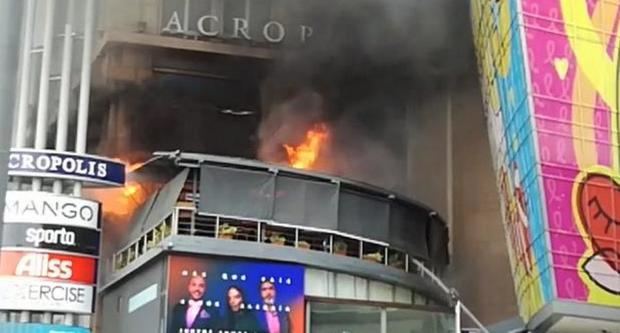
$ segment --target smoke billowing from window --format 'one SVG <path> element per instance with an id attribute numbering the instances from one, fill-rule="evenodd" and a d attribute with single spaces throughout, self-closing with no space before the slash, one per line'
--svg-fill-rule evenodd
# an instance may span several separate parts
<path id="1" fill-rule="evenodd" d="M 317 170 L 397 190 L 404 190 L 408 155 L 412 154 L 407 148 L 408 133 L 418 102 L 434 92 L 440 81 L 471 66 L 467 1 L 433 0 L 315 0 L 311 1 L 281 1 L 277 10 L 290 13 L 293 19 L 313 27 L 313 37 L 304 45 L 276 45 L 278 57 L 271 62 L 251 58 L 153 49 L 129 52 L 121 48 L 118 57 L 109 56 L 111 64 L 125 52 L 132 54 L 153 52 L 144 62 L 152 62 L 152 78 L 132 85 L 105 86 L 105 94 L 95 94 L 90 126 L 91 146 L 103 155 L 126 158 L 132 162 L 143 160 L 156 150 L 177 150 L 253 158 L 275 163 L 286 163 L 284 144 L 298 144 L 313 124 L 324 121 L 330 129 L 329 144 L 316 165 Z M 188 76 L 160 71 L 156 68 L 172 69 L 185 68 L 196 72 Z M 238 40 L 225 40 L 221 43 L 244 44 Z M 293 28 L 286 33 L 298 33 Z"/>
<path id="2" fill-rule="evenodd" d="M 426 1 L 312 1 L 312 7 L 303 9 L 315 30 L 311 41 L 303 48 L 288 52 L 276 62 L 273 71 L 263 85 L 262 96 L 264 117 L 259 129 L 259 158 L 271 162 L 286 163 L 284 144 L 296 144 L 303 140 L 306 131 L 318 122 L 326 122 L 330 130 L 330 141 L 322 151 L 315 169 L 393 189 L 401 189 L 406 172 L 408 153 L 407 145 L 410 114 L 415 111 L 416 101 L 432 90 L 441 77 L 450 75 L 467 65 L 470 60 L 467 36 L 455 36 L 455 30 L 468 31 L 466 6 L 442 0 Z M 460 22 L 450 15 L 459 10 Z"/>

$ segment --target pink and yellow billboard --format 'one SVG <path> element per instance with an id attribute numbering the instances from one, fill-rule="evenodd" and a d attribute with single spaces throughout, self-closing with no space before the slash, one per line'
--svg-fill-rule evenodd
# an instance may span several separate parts
<path id="1" fill-rule="evenodd" d="M 619 52 L 620 0 L 472 0 L 472 23 L 490 135 L 510 252 L 514 279 L 522 317 L 529 319 L 545 304 L 555 299 L 615 306 L 620 306 L 620 122 L 618 115 L 620 82 Z"/>

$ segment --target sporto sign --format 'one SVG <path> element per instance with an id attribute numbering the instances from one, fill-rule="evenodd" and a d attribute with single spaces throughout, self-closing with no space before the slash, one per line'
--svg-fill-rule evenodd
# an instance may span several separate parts
<path id="1" fill-rule="evenodd" d="M 100 235 L 99 231 L 91 229 L 67 226 L 63 226 L 44 224 L 22 223 L 6 223 L 2 235 L 2 243 L 4 247 L 32 248 L 53 250 L 97 256 L 99 253 Z"/>

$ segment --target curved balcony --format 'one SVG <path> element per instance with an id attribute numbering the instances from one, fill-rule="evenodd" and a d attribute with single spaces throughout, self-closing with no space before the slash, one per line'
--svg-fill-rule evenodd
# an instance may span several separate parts
<path id="1" fill-rule="evenodd" d="M 447 233 L 443 222 L 434 211 L 423 205 L 382 189 L 340 178 L 284 167 L 280 167 L 252 161 L 214 156 L 175 152 L 171 153 L 157 153 L 157 157 L 146 165 L 145 170 L 176 175 L 147 202 L 131 223 L 134 233 L 128 231 L 124 247 L 113 253 L 111 281 L 123 276 L 156 253 L 169 250 L 181 240 L 194 245 L 189 252 L 212 249 L 204 253 L 231 255 L 222 249 L 227 247 L 241 256 L 252 256 L 252 252 L 259 252 L 266 258 L 276 260 L 306 261 L 306 265 L 337 269 L 347 265 L 362 274 L 385 278 L 394 277 L 393 281 L 415 280 L 414 275 L 433 276 L 433 272 L 443 267 L 447 261 Z M 199 239 L 211 239 L 215 242 L 204 242 Z"/>

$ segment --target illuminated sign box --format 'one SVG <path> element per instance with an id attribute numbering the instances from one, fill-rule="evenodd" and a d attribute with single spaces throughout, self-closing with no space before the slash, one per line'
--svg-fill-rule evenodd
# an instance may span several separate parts
<path id="1" fill-rule="evenodd" d="M 38 177 L 64 179 L 72 180 L 107 186 L 123 186 L 125 182 L 125 168 L 124 164 L 113 160 L 100 157 L 99 156 L 61 152 L 50 150 L 18 149 L 11 149 L 8 166 L 10 176 Z"/>
<path id="2" fill-rule="evenodd" d="M 97 229 L 99 228 L 100 214 L 100 203 L 93 201 L 80 198 L 53 194 L 41 192 L 21 191 L 7 191 L 4 218 L 4 223 L 34 223 L 49 224 Z"/>
<path id="3" fill-rule="evenodd" d="M 27 252 L 3 250 L 0 253 L 0 276 L 31 278 L 37 278 L 61 282 L 85 284 L 96 284 L 97 263 L 97 259 L 92 257 L 67 255 L 57 253 Z"/>
<path id="4" fill-rule="evenodd" d="M 303 333 L 305 329 L 304 288 L 304 267 L 299 265 L 269 262 L 242 260 L 233 260 L 187 256 L 174 256 L 169 258 L 168 273 L 168 324 L 167 333 L 178 333 L 193 332 L 197 333 L 238 332 L 271 332 L 270 326 L 277 325 L 279 333 Z"/>
<path id="5" fill-rule="evenodd" d="M 96 230 L 76 227 L 47 224 L 17 223 L 8 223 L 3 227 L 2 242 L 2 247 L 8 247 L 31 248 L 61 251 L 97 256 L 99 255 L 100 233 Z"/>
<path id="6" fill-rule="evenodd" d="M 2 277 L 0 280 L 0 309 L 13 310 L 48 311 L 88 314 L 93 313 L 95 286 L 64 283 L 47 280 L 30 278 L 16 277 Z"/>

